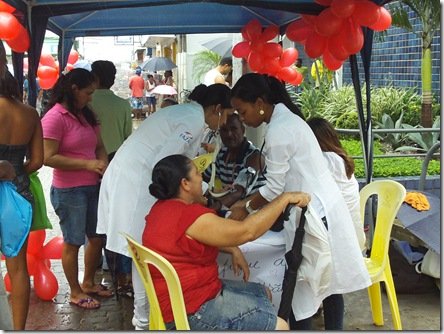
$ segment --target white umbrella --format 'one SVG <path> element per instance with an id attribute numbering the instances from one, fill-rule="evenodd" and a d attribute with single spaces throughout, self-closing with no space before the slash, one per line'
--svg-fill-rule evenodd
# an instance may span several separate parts
<path id="1" fill-rule="evenodd" d="M 223 37 L 219 37 L 201 44 L 208 49 L 220 55 L 222 58 L 231 57 L 231 51 L 233 46 L 233 42 L 232 39 L 225 38 Z"/>
<path id="2" fill-rule="evenodd" d="M 175 88 L 169 85 L 158 85 L 160 86 L 156 86 L 151 92 L 151 93 L 163 95 L 177 95 L 177 92 Z"/>

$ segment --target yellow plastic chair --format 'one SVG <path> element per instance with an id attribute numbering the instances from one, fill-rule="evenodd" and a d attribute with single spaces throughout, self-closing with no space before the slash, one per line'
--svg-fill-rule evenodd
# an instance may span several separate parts
<path id="1" fill-rule="evenodd" d="M 158 300 L 149 269 L 148 264 L 155 266 L 165 278 L 168 288 L 175 324 L 177 330 L 190 330 L 180 282 L 177 274 L 170 262 L 160 255 L 138 243 L 128 235 L 124 234 L 129 246 L 129 250 L 135 265 L 144 285 L 150 306 L 149 321 L 149 330 L 166 330 L 165 325 Z"/>
<path id="2" fill-rule="evenodd" d="M 360 205 L 361 217 L 364 217 L 366 203 L 369 197 L 373 195 L 377 195 L 377 209 L 375 231 L 372 244 L 370 258 L 365 258 L 366 265 L 371 278 L 372 284 L 368 289 L 371 309 L 374 324 L 378 326 L 384 326 L 381 295 L 380 282 L 384 282 L 392 315 L 394 328 L 397 330 L 402 330 L 402 326 L 396 294 L 392 275 L 388 253 L 391 230 L 397 213 L 405 197 L 406 193 L 404 186 L 397 182 L 389 180 L 378 180 L 367 184 L 360 192 Z"/>

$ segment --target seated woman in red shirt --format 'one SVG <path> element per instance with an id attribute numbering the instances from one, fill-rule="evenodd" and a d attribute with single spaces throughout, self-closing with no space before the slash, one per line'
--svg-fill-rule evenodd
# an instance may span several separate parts
<path id="1" fill-rule="evenodd" d="M 287 323 L 276 315 L 265 287 L 258 283 L 224 280 L 219 280 L 217 258 L 219 250 L 230 252 L 233 256 L 233 267 L 235 271 L 244 270 L 244 279 L 248 280 L 248 266 L 237 246 L 256 239 L 269 229 L 288 204 L 294 204 L 302 207 L 307 205 L 310 200 L 309 194 L 298 192 L 284 193 L 256 213 L 250 215 L 242 222 L 221 218 L 211 209 L 205 207 L 205 199 L 202 193 L 202 177 L 191 160 L 184 155 L 171 155 L 161 160 L 155 165 L 152 175 L 152 183 L 149 188 L 151 194 L 158 199 L 146 218 L 146 224 L 142 239 L 143 244 L 159 253 L 171 262 L 178 274 L 182 286 L 188 318 L 191 330 L 279 330 L 288 329 Z M 153 278 L 162 312 L 167 328 L 174 326 L 172 312 L 165 282 L 158 272 L 154 270 Z"/>

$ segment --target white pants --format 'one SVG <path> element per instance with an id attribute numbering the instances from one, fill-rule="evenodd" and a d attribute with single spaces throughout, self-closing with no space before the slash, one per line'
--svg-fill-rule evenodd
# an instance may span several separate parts
<path id="1" fill-rule="evenodd" d="M 132 269 L 132 279 L 134 294 L 134 314 L 132 324 L 139 329 L 148 330 L 149 324 L 149 318 L 148 320 L 149 312 L 149 305 L 148 300 L 143 283 L 135 266 L 133 262 Z"/>

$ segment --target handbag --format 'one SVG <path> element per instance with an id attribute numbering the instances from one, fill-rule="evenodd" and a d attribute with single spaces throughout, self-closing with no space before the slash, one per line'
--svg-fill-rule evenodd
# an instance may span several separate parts
<path id="1" fill-rule="evenodd" d="M 422 260 L 423 261 L 418 262 L 415 267 L 416 271 L 420 274 L 424 274 L 435 278 L 438 279 L 440 278 L 440 255 L 429 249 L 424 256 Z"/>
<path id="2" fill-rule="evenodd" d="M 31 231 L 46 229 L 53 229 L 49 219 L 47 215 L 46 203 L 42 185 L 38 176 L 38 172 L 34 172 L 29 175 L 30 183 L 30 187 L 29 187 L 34 199 L 33 216 L 31 228 Z"/>
<path id="3" fill-rule="evenodd" d="M 0 181 L 0 229 L 1 251 L 6 257 L 15 257 L 19 252 L 29 233 L 32 219 L 32 206 L 27 200 L 16 191 L 16 187 L 11 181 Z"/>

